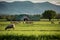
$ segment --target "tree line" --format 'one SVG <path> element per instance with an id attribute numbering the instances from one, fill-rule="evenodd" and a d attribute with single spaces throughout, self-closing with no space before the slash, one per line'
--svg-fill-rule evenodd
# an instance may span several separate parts
<path id="1" fill-rule="evenodd" d="M 50 22 L 52 18 L 53 19 L 60 19 L 60 14 L 59 13 L 55 13 L 57 12 L 53 10 L 45 10 L 41 15 L 39 14 L 33 15 L 29 15 L 27 16 L 31 16 L 35 17 L 33 16 L 37 17 L 37 16 L 41 18 L 39 19 L 49 19 Z M 0 15 L 0 19 L 6 19 L 8 21 L 15 21 L 16 16 L 20 16 L 18 15 Z M 20 15 L 22 15 L 21 13 Z"/>

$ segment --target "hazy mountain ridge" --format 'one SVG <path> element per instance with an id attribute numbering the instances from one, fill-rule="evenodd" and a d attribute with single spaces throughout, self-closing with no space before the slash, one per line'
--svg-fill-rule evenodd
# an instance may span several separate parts
<path id="1" fill-rule="evenodd" d="M 21 13 L 26 14 L 24 13 L 31 14 L 40 14 L 44 12 L 46 10 L 54 10 L 59 13 L 60 13 L 60 6 L 58 5 L 54 5 L 48 2 L 40 3 L 33 3 L 29 1 L 25 1 L 21 2 L 16 1 L 14 2 L 9 3 L 7 2 L 0 2 L 0 14 L 23 14 Z"/>

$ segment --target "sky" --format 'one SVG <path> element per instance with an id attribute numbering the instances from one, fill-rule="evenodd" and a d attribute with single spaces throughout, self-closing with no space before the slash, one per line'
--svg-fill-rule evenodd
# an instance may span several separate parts
<path id="1" fill-rule="evenodd" d="M 0 0 L 1 1 L 11 2 L 18 1 L 30 1 L 34 3 L 38 3 L 45 2 L 49 2 L 53 4 L 60 5 L 60 0 Z"/>

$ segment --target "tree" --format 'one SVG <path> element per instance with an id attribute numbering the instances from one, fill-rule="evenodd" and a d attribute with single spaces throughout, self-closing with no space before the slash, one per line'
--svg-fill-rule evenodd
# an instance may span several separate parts
<path id="1" fill-rule="evenodd" d="M 15 15 L 7 15 L 6 17 L 7 21 L 14 21 L 15 19 Z"/>
<path id="2" fill-rule="evenodd" d="M 56 14 L 56 12 L 52 10 L 46 10 L 42 15 L 44 16 L 42 17 L 49 19 L 50 22 L 52 18 L 55 18 Z"/>
<path id="3" fill-rule="evenodd" d="M 59 12 L 56 16 L 56 20 L 57 18 L 59 21 L 60 17 L 60 15 Z"/>

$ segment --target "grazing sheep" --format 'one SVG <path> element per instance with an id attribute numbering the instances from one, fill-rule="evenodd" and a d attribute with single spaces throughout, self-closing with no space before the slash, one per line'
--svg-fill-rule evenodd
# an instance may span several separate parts
<path id="1" fill-rule="evenodd" d="M 34 23 L 31 21 L 26 21 L 25 23 L 30 24 Z"/>
<path id="2" fill-rule="evenodd" d="M 59 23 L 60 25 L 60 22 Z"/>
<path id="3" fill-rule="evenodd" d="M 55 24 L 52 20 L 51 23 L 51 24 Z"/>
<path id="4" fill-rule="evenodd" d="M 26 21 L 22 21 L 23 25 L 25 22 Z"/>
<path id="5" fill-rule="evenodd" d="M 9 23 L 12 23 L 17 24 L 21 22 L 17 21 L 12 21 Z"/>
<path id="6" fill-rule="evenodd" d="M 15 26 L 14 24 L 11 24 L 9 25 L 5 28 L 5 30 L 13 28 L 14 30 Z"/>

